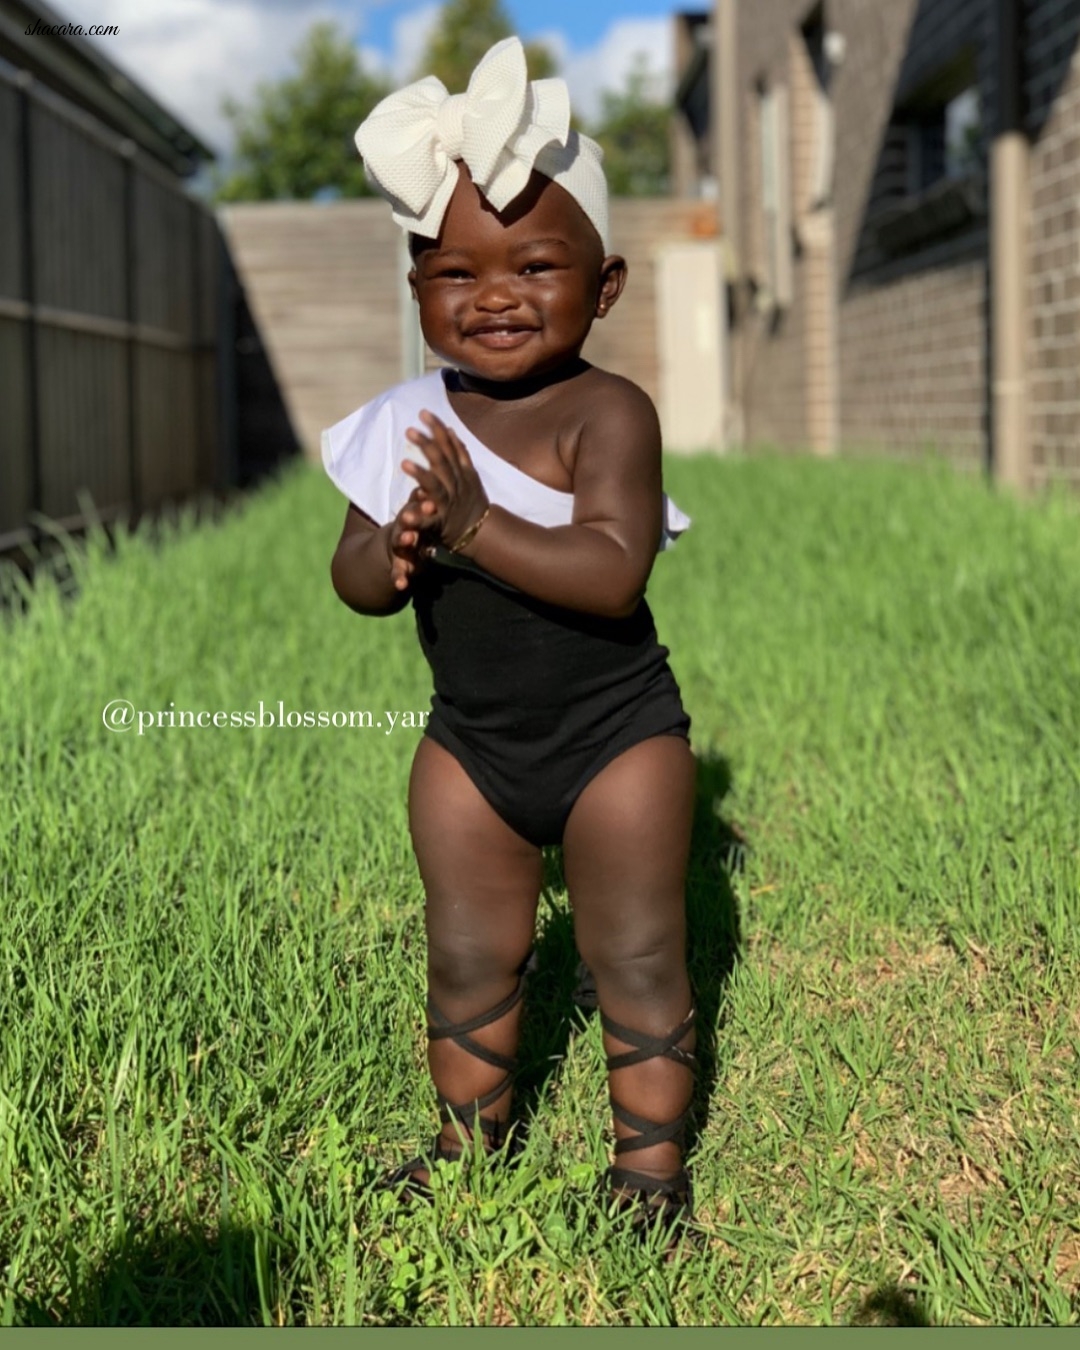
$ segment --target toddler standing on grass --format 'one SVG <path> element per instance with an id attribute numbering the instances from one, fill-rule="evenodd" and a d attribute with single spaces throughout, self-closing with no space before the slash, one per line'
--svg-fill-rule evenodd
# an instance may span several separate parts
<path id="1" fill-rule="evenodd" d="M 522 45 L 511 37 L 489 50 L 460 96 L 430 76 L 383 100 L 356 132 L 367 173 L 409 235 L 410 283 L 426 341 L 448 367 L 394 387 L 323 434 L 327 472 L 351 501 L 331 569 L 337 595 L 363 616 L 394 614 L 411 601 L 435 685 L 431 714 L 413 761 L 408 800 L 410 831 L 426 896 L 429 1063 L 443 1122 L 429 1153 L 396 1169 L 389 1183 L 425 1193 L 432 1159 L 457 1160 L 477 1132 L 492 1151 L 507 1140 L 526 962 L 533 942 L 544 846 L 561 844 L 578 948 L 593 974 L 601 1012 L 616 1140 L 609 1187 L 644 1215 L 688 1216 L 691 1198 L 681 1139 L 693 1084 L 694 1015 L 685 959 L 684 890 L 695 780 L 688 719 L 643 594 L 657 551 L 689 522 L 662 493 L 660 432 L 653 404 L 640 388 L 581 359 L 593 320 L 606 316 L 626 285 L 626 263 L 609 251 L 607 193 L 598 145 L 571 130 L 567 86 L 557 78 L 528 83 Z"/>

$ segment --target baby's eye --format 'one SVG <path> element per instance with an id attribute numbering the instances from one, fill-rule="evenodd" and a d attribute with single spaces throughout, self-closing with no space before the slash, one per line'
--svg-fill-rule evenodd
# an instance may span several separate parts
<path id="1" fill-rule="evenodd" d="M 547 262 L 539 261 L 527 263 L 523 270 L 527 274 L 545 271 L 551 269 L 551 264 Z"/>
<path id="2" fill-rule="evenodd" d="M 436 275 L 439 277 L 443 277 L 451 279 L 456 279 L 467 278 L 471 275 L 464 269 L 460 268 L 443 268 Z"/>

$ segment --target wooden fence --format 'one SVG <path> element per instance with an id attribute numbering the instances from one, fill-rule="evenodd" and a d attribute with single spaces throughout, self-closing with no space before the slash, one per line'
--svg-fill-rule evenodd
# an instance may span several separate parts
<path id="1" fill-rule="evenodd" d="M 131 142 L 118 137 L 28 77 L 0 72 L 0 551 L 21 547 L 50 532 L 49 521 L 76 530 L 93 514 L 104 521 L 147 513 L 168 501 L 228 486 L 235 478 L 232 360 L 233 307 L 224 247 L 214 214 L 184 193 L 178 181 Z"/>

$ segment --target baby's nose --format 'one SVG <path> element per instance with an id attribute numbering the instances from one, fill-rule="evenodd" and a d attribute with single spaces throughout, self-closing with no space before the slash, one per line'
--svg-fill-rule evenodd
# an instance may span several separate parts
<path id="1" fill-rule="evenodd" d="M 495 279 L 480 287 L 475 302 L 477 308 L 487 311 L 514 309 L 519 303 L 516 289 L 508 278 Z"/>

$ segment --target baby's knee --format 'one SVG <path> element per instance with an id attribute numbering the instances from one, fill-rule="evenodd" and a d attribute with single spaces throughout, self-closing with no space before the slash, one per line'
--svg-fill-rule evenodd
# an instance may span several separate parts
<path id="1" fill-rule="evenodd" d="M 455 941 L 428 942 L 428 980 L 431 993 L 436 1002 L 443 1000 L 457 1005 L 473 1003 L 505 985 L 515 974 L 520 961 L 515 961 L 512 955 L 476 939 L 476 935 L 462 935 Z"/>
<path id="2" fill-rule="evenodd" d="M 650 1005 L 668 1002 L 674 995 L 680 995 L 686 981 L 685 962 L 682 943 L 662 934 L 651 934 L 628 940 L 625 935 L 592 944 L 589 951 L 583 950 L 581 954 L 596 980 L 601 1003 L 613 998 L 621 1004 Z"/>

